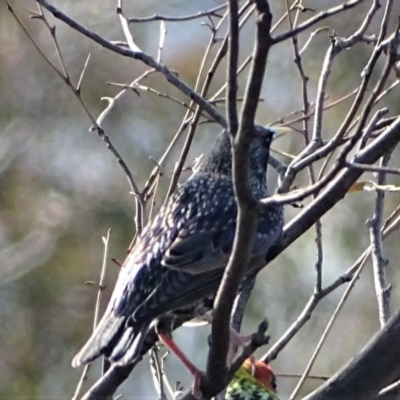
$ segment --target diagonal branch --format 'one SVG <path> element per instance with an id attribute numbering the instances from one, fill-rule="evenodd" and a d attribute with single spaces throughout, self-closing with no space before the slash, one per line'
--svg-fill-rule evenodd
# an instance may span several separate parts
<path id="1" fill-rule="evenodd" d="M 358 356 L 353 359 L 340 371 L 314 392 L 304 398 L 303 400 L 328 400 L 341 399 L 354 400 L 358 399 L 369 400 L 375 399 L 381 389 L 391 383 L 400 373 L 400 364 L 398 361 L 400 358 L 400 312 L 398 312 L 388 323 L 383 330 L 378 333 L 364 348 Z"/>
<path id="2" fill-rule="evenodd" d="M 353 168 L 347 169 L 347 168 L 342 171 L 320 195 L 306 207 L 294 218 L 287 224 L 284 230 L 284 239 L 268 253 L 267 262 L 271 261 L 309 228 L 338 202 L 343 197 L 358 178 L 362 175 L 362 171 Z M 397 118 L 381 135 L 362 150 L 358 154 L 354 161 L 358 163 L 367 164 L 371 164 L 375 162 L 387 152 L 400 142 L 400 118 Z"/>
<path id="3" fill-rule="evenodd" d="M 353 0 L 346 2 L 337 6 L 321 12 L 312 18 L 306 21 L 295 28 L 289 31 L 279 35 L 273 39 L 273 45 L 283 41 L 288 39 L 304 31 L 313 26 L 319 22 L 328 18 L 332 16 L 352 8 L 363 2 L 365 0 Z"/>
<path id="4" fill-rule="evenodd" d="M 73 19 L 51 4 L 46 0 L 37 0 L 37 2 L 45 8 L 57 18 L 64 22 L 72 28 L 105 48 L 123 56 L 139 60 L 161 73 L 170 83 L 187 96 L 208 113 L 211 117 L 213 119 L 223 127 L 226 128 L 226 119 L 211 103 L 201 96 L 178 77 L 176 74 L 163 64 L 159 63 L 152 57 L 144 52 L 136 51 L 117 45 L 105 39 L 101 36 L 87 28 Z"/>

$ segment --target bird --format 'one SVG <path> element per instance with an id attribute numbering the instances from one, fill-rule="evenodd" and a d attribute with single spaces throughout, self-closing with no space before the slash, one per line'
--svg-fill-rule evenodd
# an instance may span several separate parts
<path id="1" fill-rule="evenodd" d="M 182 321 L 188 320 L 199 314 L 212 310 L 213 302 L 230 255 L 235 235 L 237 208 L 232 180 L 232 166 L 231 141 L 229 133 L 225 130 L 219 136 L 209 152 L 198 163 L 192 176 L 174 192 L 144 229 L 122 265 L 107 308 L 99 323 L 86 343 L 71 362 L 74 368 L 91 362 L 102 355 L 116 365 L 128 365 L 143 355 L 141 348 L 147 341 L 146 334 L 156 321 L 168 320 L 174 315 Z M 279 128 L 255 129 L 250 147 L 249 181 L 253 197 L 260 200 L 268 196 L 266 173 L 271 142 L 278 134 Z M 282 236 L 284 219 L 282 206 L 272 206 L 260 212 L 247 274 L 263 265 L 266 253 Z"/>
<path id="2" fill-rule="evenodd" d="M 279 400 L 276 391 L 277 385 L 276 378 L 270 366 L 262 361 L 247 359 L 234 375 L 226 390 L 224 400 Z"/>

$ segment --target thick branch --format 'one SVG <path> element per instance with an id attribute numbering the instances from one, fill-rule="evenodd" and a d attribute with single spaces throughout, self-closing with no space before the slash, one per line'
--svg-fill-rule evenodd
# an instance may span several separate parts
<path id="1" fill-rule="evenodd" d="M 129 376 L 136 364 L 136 363 L 121 367 L 114 365 L 92 386 L 90 390 L 85 393 L 81 400 L 109 400 L 113 395 L 117 389 Z"/>
<path id="2" fill-rule="evenodd" d="M 400 373 L 400 311 L 388 322 L 385 328 L 374 337 L 364 348 L 358 356 L 348 363 L 345 367 L 318 389 L 302 400 L 334 400 L 338 399 L 355 400 L 362 399 L 364 400 L 375 399 L 381 389 L 391 383 Z"/>
<path id="3" fill-rule="evenodd" d="M 255 202 L 251 194 L 248 174 L 250 145 L 254 131 L 254 120 L 259 98 L 271 41 L 269 32 L 272 19 L 268 3 L 264 0 L 256 0 L 257 34 L 253 61 L 246 90 L 243 108 L 238 132 L 233 143 L 233 180 L 238 207 L 238 218 L 233 249 L 218 292 L 216 297 L 211 337 L 212 337 L 212 345 L 209 353 L 205 378 L 202 383 L 201 389 L 206 398 L 212 397 L 219 392 L 226 386 L 227 372 L 226 362 L 229 344 L 229 326 L 232 307 L 239 284 L 249 260 L 256 227 L 257 210 L 254 206 Z"/>
<path id="4" fill-rule="evenodd" d="M 361 175 L 362 171 L 351 168 L 346 168 L 333 180 L 329 186 L 322 191 L 318 198 L 313 201 L 298 215 L 287 224 L 284 229 L 284 239 L 267 254 L 267 262 L 271 261 L 306 231 L 341 199 L 345 196 L 348 190 Z M 360 152 L 357 156 L 354 161 L 358 163 L 367 164 L 371 164 L 375 162 L 387 152 L 400 142 L 400 118 L 397 118 L 389 128 Z"/>

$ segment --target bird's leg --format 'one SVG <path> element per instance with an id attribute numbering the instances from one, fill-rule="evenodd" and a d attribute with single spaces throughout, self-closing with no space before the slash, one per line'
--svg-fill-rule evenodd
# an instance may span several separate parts
<path id="1" fill-rule="evenodd" d="M 178 357 L 178 358 L 185 366 L 193 376 L 195 376 L 202 373 L 201 372 L 195 365 L 194 365 L 177 345 L 169 334 L 159 333 L 158 335 L 161 342 Z"/>
<path id="2" fill-rule="evenodd" d="M 245 347 L 252 339 L 252 335 L 240 335 L 234 328 L 230 327 L 230 338 L 233 344 L 239 347 Z"/>
<path id="3" fill-rule="evenodd" d="M 192 394 L 197 398 L 202 398 L 200 388 L 201 378 L 203 374 L 202 371 L 197 368 L 188 358 L 184 353 L 177 345 L 169 334 L 165 333 L 160 333 L 159 331 L 158 335 L 161 342 L 169 349 L 173 352 L 189 371 L 194 378 L 194 382 L 192 388 Z"/>

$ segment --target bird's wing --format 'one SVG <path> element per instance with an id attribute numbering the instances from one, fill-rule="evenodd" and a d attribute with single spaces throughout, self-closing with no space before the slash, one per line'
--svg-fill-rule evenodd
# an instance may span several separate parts
<path id="1" fill-rule="evenodd" d="M 210 180 L 209 186 L 200 185 L 198 189 L 193 185 L 193 201 L 189 205 L 185 204 L 175 210 L 174 215 L 177 230 L 176 235 L 164 252 L 161 262 L 162 266 L 184 272 L 199 274 L 225 266 L 231 250 L 234 238 L 236 221 L 237 208 L 234 196 L 232 184 L 230 178 Z"/>
<path id="2" fill-rule="evenodd" d="M 231 200 L 215 198 L 212 194 L 205 197 L 203 208 L 193 215 L 193 219 L 187 219 L 165 252 L 161 262 L 164 271 L 158 284 L 147 298 L 135 311 L 133 319 L 137 321 L 150 319 L 176 309 L 191 305 L 214 294 L 217 290 L 232 249 L 235 232 L 237 210 L 230 181 L 218 195 L 223 197 L 225 194 Z M 279 235 L 280 229 L 275 232 L 271 228 L 275 222 L 270 215 L 260 215 L 260 220 L 254 240 L 250 267 L 259 267 L 263 262 L 264 256 Z"/>
<path id="3" fill-rule="evenodd" d="M 236 227 L 237 209 L 233 188 L 230 178 L 211 180 L 210 186 L 202 187 L 192 195 L 199 200 L 194 201 L 188 206 L 178 207 L 174 212 L 174 217 L 170 219 L 175 223 L 176 234 L 174 238 L 165 249 L 160 264 L 165 267 L 194 274 L 200 274 L 225 266 L 232 249 Z M 269 243 L 275 242 L 282 232 L 283 219 L 277 207 L 260 214 L 259 221 L 252 254 L 256 255 L 266 251 Z"/>
<path id="4" fill-rule="evenodd" d="M 209 231 L 205 231 L 193 234 L 187 234 L 187 232 L 181 232 L 171 245 L 161 261 L 163 267 L 174 269 L 183 272 L 187 272 L 197 274 L 223 267 L 226 263 L 230 254 L 234 236 L 235 225 L 231 223 L 223 232 L 215 228 Z"/>
<path id="5" fill-rule="evenodd" d="M 193 304 L 216 293 L 223 275 L 227 259 L 217 268 L 211 269 L 201 273 L 193 273 L 180 271 L 173 269 L 167 270 L 159 284 L 156 288 L 138 308 L 135 312 L 133 318 L 136 320 L 156 318 L 158 316 L 170 311 Z M 256 235 L 255 242 L 253 248 L 259 250 L 264 246 L 265 251 L 265 238 L 261 235 Z M 263 263 L 263 258 L 253 252 L 253 256 L 250 262 L 252 268 L 255 264 L 259 265 Z"/>
<path id="6" fill-rule="evenodd" d="M 165 313 L 184 307 L 189 307 L 198 301 L 214 294 L 217 290 L 224 271 L 222 267 L 202 274 L 192 274 L 171 270 L 167 271 L 159 285 L 143 303 L 138 308 L 135 312 L 133 318 L 136 320 L 145 320 L 155 318 Z"/>

